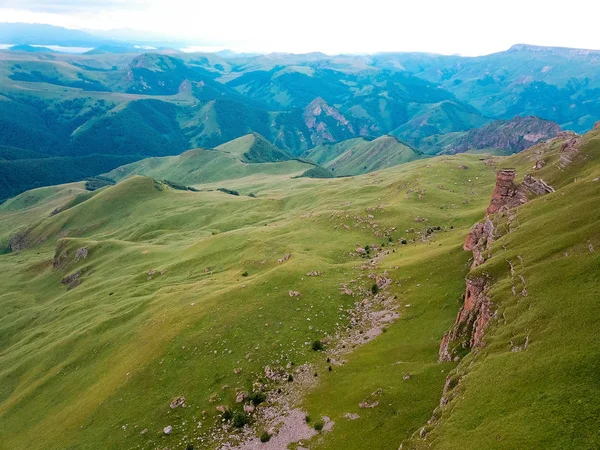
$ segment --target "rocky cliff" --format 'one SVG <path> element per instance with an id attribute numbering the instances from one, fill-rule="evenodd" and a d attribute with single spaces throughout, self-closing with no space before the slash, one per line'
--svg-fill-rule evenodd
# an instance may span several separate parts
<path id="1" fill-rule="evenodd" d="M 494 224 L 490 216 L 520 206 L 528 201 L 528 196 L 545 194 L 555 191 L 552 187 L 542 180 L 529 175 L 525 176 L 522 185 L 515 182 L 516 171 L 512 169 L 502 169 L 497 172 L 496 183 L 489 206 L 486 211 L 485 220 L 474 225 L 467 236 L 463 247 L 465 251 L 471 251 L 473 255 L 471 270 L 475 269 L 491 257 L 490 247 L 493 242 L 495 234 Z M 454 325 L 451 330 L 444 334 L 439 351 L 439 362 L 457 360 L 467 351 L 483 346 L 484 331 L 492 317 L 492 303 L 490 298 L 487 294 L 488 278 L 479 275 L 467 277 L 463 305 L 458 314 Z"/>

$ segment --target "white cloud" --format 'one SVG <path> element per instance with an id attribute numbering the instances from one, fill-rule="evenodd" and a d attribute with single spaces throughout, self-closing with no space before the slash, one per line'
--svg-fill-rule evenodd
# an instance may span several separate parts
<path id="1" fill-rule="evenodd" d="M 320 51 L 328 53 L 363 53 L 381 51 L 425 51 L 449 54 L 477 55 L 503 50 L 516 43 L 593 48 L 600 48 L 600 34 L 594 32 L 600 7 L 588 0 L 571 0 L 567 6 L 571 14 L 566 15 L 564 1 L 506 0 L 502 2 L 489 2 L 470 0 L 449 0 L 412 1 L 372 0 L 368 1 L 310 0 L 297 1 L 249 0 L 192 1 L 184 0 L 129 0 L 93 1 L 0 0 L 0 21 L 44 22 L 68 27 L 97 29 L 126 28 L 148 30 L 186 39 L 192 44 L 230 47 L 243 51 L 284 51 L 297 52 Z"/>

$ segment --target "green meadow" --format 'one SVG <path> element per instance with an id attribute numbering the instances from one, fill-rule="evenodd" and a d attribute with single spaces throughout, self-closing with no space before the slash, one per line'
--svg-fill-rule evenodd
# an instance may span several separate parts
<path id="1" fill-rule="evenodd" d="M 270 391 L 280 385 L 265 379 L 265 366 L 294 368 L 309 363 L 316 374 L 314 386 L 301 392 L 297 405 L 313 419 L 327 416 L 336 423 L 303 444 L 315 449 L 480 448 L 597 448 L 600 444 L 597 376 L 600 362 L 596 320 L 600 239 L 597 210 L 600 144 L 598 131 L 584 136 L 579 156 L 568 168 L 558 168 L 558 145 L 546 144 L 508 158 L 469 154 L 420 160 L 360 176 L 334 179 L 294 178 L 311 166 L 296 160 L 245 164 L 221 151 L 193 150 L 177 157 L 147 159 L 117 170 L 119 182 L 89 194 L 81 183 L 31 190 L 0 205 L 0 449 L 209 449 L 221 447 L 224 423 L 231 440 L 241 435 L 224 421 L 217 405 L 240 411 L 236 391 L 253 391 L 258 380 Z M 476 270 L 493 279 L 491 294 L 496 313 L 486 333 L 486 347 L 457 362 L 437 364 L 439 341 L 452 324 L 460 307 L 471 255 L 461 248 L 471 226 L 483 218 L 494 186 L 496 168 L 517 167 L 520 179 L 531 170 L 540 151 L 548 165 L 537 174 L 557 189 L 554 193 L 534 199 L 517 210 L 518 224 L 506 225 L 506 217 L 494 218 L 501 233 L 491 248 L 492 257 Z M 352 330 L 352 312 L 373 286 L 372 274 L 392 278 L 382 294 L 391 299 L 400 317 L 374 339 L 346 351 L 341 365 L 328 363 L 337 338 Z M 460 377 L 453 400 L 433 417 L 448 374 Z M 226 174 L 209 169 L 215 157 L 228 161 Z M 176 190 L 160 179 L 192 186 L 200 192 Z M 513 296 L 512 286 L 522 282 L 524 278 L 528 296 Z M 186 406 L 172 409 L 169 402 L 184 395 Z M 377 407 L 361 408 L 358 404 L 377 397 Z M 527 338 L 529 347 L 519 353 L 511 350 Z M 353 296 L 339 290 L 343 283 L 354 285 Z M 312 350 L 316 340 L 327 342 L 323 351 Z M 512 277 L 507 262 L 521 261 Z M 366 258 L 356 248 L 376 249 Z M 261 433 L 261 423 L 252 423 L 251 433 Z M 228 195 L 217 188 L 237 190 L 241 195 Z M 9 251 L 18 240 L 21 250 Z"/>

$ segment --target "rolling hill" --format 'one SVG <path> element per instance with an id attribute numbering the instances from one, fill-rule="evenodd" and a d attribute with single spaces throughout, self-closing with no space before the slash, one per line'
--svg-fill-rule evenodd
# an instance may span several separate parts
<path id="1" fill-rule="evenodd" d="M 144 159 L 115 169 L 107 173 L 106 176 L 117 181 L 136 175 L 142 175 L 161 180 L 166 180 L 187 185 L 197 186 L 226 181 L 230 183 L 244 179 L 252 180 L 266 176 L 291 176 L 298 175 L 313 167 L 311 164 L 296 160 L 268 142 L 262 136 L 255 134 L 249 134 L 213 149 L 196 149 L 187 151 L 178 156 L 151 158 Z"/>
<path id="2" fill-rule="evenodd" d="M 131 176 L 114 185 L 86 194 L 81 183 L 37 189 L 18 196 L 0 206 L 0 283 L 0 429 L 3 447 L 95 449 L 100 441 L 104 448 L 249 448 L 266 445 L 282 448 L 297 441 L 313 449 L 414 448 L 595 448 L 598 444 L 598 347 L 594 312 L 597 308 L 599 227 L 595 204 L 600 193 L 600 128 L 582 136 L 566 133 L 512 156 L 483 158 L 472 154 L 447 155 L 414 161 L 363 176 L 321 180 L 261 175 L 253 197 L 214 192 L 183 191 L 146 176 Z M 202 169 L 207 152 L 256 168 L 301 162 L 245 163 L 220 150 L 196 150 L 177 157 L 153 158 L 157 175 Z M 443 357 L 445 336 L 457 337 L 450 362 Z M 480 279 L 485 287 L 474 300 L 469 294 Z M 469 317 L 478 325 L 459 326 Z"/>
<path id="3" fill-rule="evenodd" d="M 370 141 L 361 138 L 353 139 L 335 144 L 319 146 L 303 155 L 308 159 L 328 169 L 336 176 L 346 176 L 363 174 L 412 161 L 423 157 L 418 151 L 401 142 L 392 136 L 384 136 Z"/>

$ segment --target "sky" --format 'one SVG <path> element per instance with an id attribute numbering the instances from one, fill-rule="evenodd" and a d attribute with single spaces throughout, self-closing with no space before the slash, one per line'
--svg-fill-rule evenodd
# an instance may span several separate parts
<path id="1" fill-rule="evenodd" d="M 491 2 L 483 0 L 414 0 L 409 2 L 401 0 L 278 0 L 0 0 L 0 22 L 45 23 L 69 28 L 103 30 L 126 28 L 141 30 L 198 46 L 213 48 L 229 48 L 237 51 L 268 52 L 277 51 L 299 53 L 318 51 L 330 54 L 345 53 L 368 53 L 394 51 L 415 51 L 474 56 L 505 50 L 516 43 L 596 49 L 600 49 L 600 35 L 597 31 L 600 3 L 593 0 L 571 0 L 567 2 L 554 0 L 507 0 Z"/>

